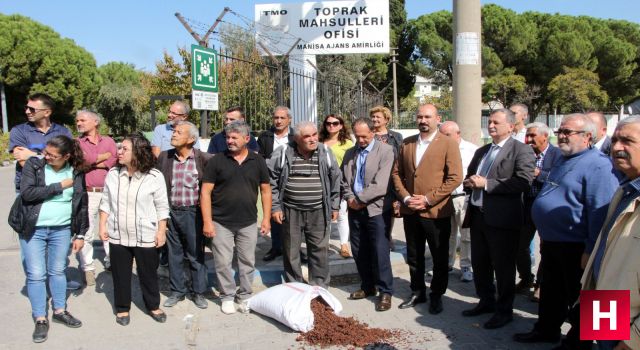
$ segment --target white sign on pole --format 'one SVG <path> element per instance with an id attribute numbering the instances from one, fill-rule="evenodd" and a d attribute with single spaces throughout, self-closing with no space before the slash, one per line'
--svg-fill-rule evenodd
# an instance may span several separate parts
<path id="1" fill-rule="evenodd" d="M 293 50 L 291 54 L 314 54 L 389 53 L 389 0 L 360 0 L 358 1 L 323 1 L 299 3 L 269 4 L 255 4 L 256 40 L 264 44 L 273 54 L 281 54 L 287 52 L 297 39 L 301 39 Z"/>
<path id="2" fill-rule="evenodd" d="M 212 92 L 196 90 L 192 90 L 192 108 L 196 110 L 207 110 L 216 111 L 219 109 L 218 102 L 218 92 Z"/>
<path id="3" fill-rule="evenodd" d="M 455 49 L 456 55 L 456 64 L 461 65 L 476 65 L 480 64 L 480 39 L 478 33 L 474 32 L 462 32 L 456 34 L 456 45 Z"/>

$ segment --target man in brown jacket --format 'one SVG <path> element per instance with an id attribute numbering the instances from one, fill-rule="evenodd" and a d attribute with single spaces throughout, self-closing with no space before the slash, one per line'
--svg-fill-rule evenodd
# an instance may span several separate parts
<path id="1" fill-rule="evenodd" d="M 424 261 L 425 245 L 427 241 L 433 260 L 433 277 L 431 286 L 429 313 L 437 314 L 443 311 L 441 296 L 445 293 L 448 283 L 448 248 L 451 229 L 451 217 L 454 211 L 450 194 L 462 183 L 462 161 L 457 142 L 453 139 L 444 135 L 438 131 L 438 124 L 441 119 L 435 106 L 431 104 L 424 104 L 417 109 L 416 118 L 419 134 L 404 140 L 392 176 L 395 188 L 402 201 L 401 213 L 404 219 L 404 227 L 407 245 L 407 259 L 410 269 L 412 296 L 398 307 L 402 309 L 409 308 L 426 301 L 425 266 Z"/>

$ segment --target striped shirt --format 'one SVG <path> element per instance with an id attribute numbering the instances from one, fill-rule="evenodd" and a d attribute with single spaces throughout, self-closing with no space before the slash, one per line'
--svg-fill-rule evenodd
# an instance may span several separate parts
<path id="1" fill-rule="evenodd" d="M 178 158 L 178 154 L 176 152 L 173 164 L 173 172 L 170 197 L 172 206 L 193 206 L 198 204 L 199 196 L 199 191 L 198 174 L 193 149 L 191 153 L 182 163 Z"/>
<path id="2" fill-rule="evenodd" d="M 323 195 L 322 183 L 320 179 L 318 153 L 316 150 L 309 159 L 306 159 L 294 149 L 294 156 L 291 165 L 287 184 L 285 186 L 284 191 L 283 202 L 287 207 L 303 211 L 319 209 L 322 208 L 323 203 L 322 199 Z"/>

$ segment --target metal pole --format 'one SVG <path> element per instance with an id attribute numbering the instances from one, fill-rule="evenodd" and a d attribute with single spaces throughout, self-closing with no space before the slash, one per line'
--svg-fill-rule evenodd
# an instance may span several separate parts
<path id="1" fill-rule="evenodd" d="M 397 86 L 396 63 L 398 62 L 396 58 L 398 55 L 395 48 L 393 48 L 391 58 L 392 56 L 392 66 L 393 96 L 394 116 L 393 121 L 394 119 L 394 124 L 397 123 L 398 117 L 398 109 Z"/>
<path id="2" fill-rule="evenodd" d="M 476 144 L 480 144 L 482 135 L 481 128 L 481 50 L 481 11 L 480 0 L 453 0 L 453 15 L 454 33 L 453 42 L 454 46 L 453 65 L 453 117 L 458 123 L 461 130 L 462 138 Z"/>
<path id="3" fill-rule="evenodd" d="M 9 132 L 8 127 L 8 120 L 6 104 L 6 99 L 4 85 L 1 81 L 0 83 L 0 93 L 2 117 L 2 129 L 5 134 Z"/>

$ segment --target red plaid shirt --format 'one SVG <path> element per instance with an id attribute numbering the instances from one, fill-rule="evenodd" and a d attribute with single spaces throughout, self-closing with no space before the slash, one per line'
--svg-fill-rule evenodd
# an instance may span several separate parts
<path id="1" fill-rule="evenodd" d="M 178 154 L 176 153 L 173 165 L 173 174 L 171 188 L 171 206 L 189 206 L 198 205 L 199 201 L 199 186 L 197 169 L 193 151 L 182 163 L 178 158 Z"/>

